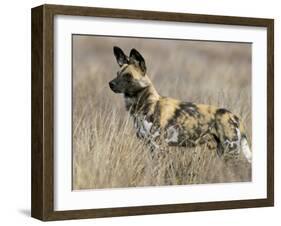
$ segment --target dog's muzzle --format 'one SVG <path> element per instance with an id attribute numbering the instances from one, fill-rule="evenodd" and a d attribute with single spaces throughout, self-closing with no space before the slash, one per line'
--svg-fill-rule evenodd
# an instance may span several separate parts
<path id="1" fill-rule="evenodd" d="M 112 81 L 110 81 L 109 84 L 110 89 L 114 92 L 116 93 L 120 93 L 120 91 L 116 88 L 116 84 Z"/>

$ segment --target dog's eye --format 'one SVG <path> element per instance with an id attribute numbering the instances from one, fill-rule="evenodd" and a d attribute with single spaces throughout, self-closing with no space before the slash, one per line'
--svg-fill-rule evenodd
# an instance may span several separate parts
<path id="1" fill-rule="evenodd" d="M 124 79 L 128 81 L 131 81 L 132 77 L 131 74 L 127 73 L 123 75 Z"/>

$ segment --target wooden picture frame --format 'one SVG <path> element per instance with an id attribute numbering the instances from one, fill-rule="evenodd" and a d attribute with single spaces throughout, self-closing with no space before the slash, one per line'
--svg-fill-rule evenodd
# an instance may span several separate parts
<path id="1" fill-rule="evenodd" d="M 150 214 L 157 214 L 181 212 L 214 210 L 274 206 L 274 23 L 273 19 L 252 18 L 175 13 L 129 10 L 85 7 L 52 5 L 43 5 L 32 9 L 32 118 L 32 190 L 31 211 L 32 217 L 45 221 L 57 220 L 123 216 Z M 144 20 L 197 23 L 262 27 L 267 28 L 267 161 L 267 198 L 261 199 L 256 199 L 225 201 L 190 203 L 183 203 L 163 205 L 106 208 L 92 209 L 82 209 L 62 211 L 54 211 L 54 141 L 53 137 L 54 129 L 54 15 L 64 15 L 94 17 L 137 19 Z"/>

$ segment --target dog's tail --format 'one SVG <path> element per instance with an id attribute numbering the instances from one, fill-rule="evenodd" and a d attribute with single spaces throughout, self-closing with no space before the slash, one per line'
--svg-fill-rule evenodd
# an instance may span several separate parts
<path id="1" fill-rule="evenodd" d="M 239 128 L 239 129 L 241 133 L 241 135 L 240 146 L 243 153 L 248 162 L 251 163 L 252 161 L 252 152 L 249 146 L 248 140 L 245 129 L 244 128 L 243 123 L 240 123 Z"/>

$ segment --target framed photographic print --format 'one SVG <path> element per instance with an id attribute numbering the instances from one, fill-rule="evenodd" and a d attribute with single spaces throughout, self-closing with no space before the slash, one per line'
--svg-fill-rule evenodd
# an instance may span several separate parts
<path id="1" fill-rule="evenodd" d="M 54 220 L 123 216 L 209 210 L 273 206 L 274 202 L 274 48 L 274 21 L 270 19 L 143 11 L 51 5 L 43 5 L 32 9 L 32 216 L 45 221 Z"/>

